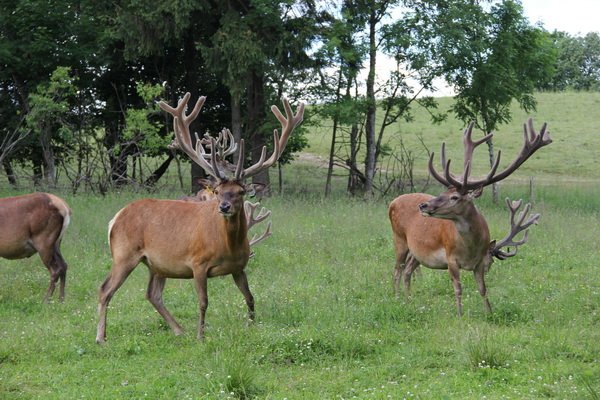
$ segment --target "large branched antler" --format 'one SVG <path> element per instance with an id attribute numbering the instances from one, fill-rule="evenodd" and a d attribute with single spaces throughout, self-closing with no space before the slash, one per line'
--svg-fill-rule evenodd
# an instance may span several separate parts
<path id="1" fill-rule="evenodd" d="M 536 151 L 542 147 L 551 143 L 552 141 L 546 129 L 548 124 L 544 123 L 539 133 L 536 133 L 533 127 L 533 122 L 530 117 L 524 125 L 524 142 L 519 154 L 512 163 L 499 173 L 496 174 L 501 158 L 501 152 L 500 150 L 490 171 L 485 178 L 473 180 L 469 180 L 474 149 L 483 143 L 492 139 L 494 133 L 491 133 L 478 140 L 472 140 L 472 131 L 474 123 L 469 124 L 463 135 L 464 156 L 463 171 L 462 176 L 458 177 L 454 175 L 450 172 L 450 159 L 446 159 L 445 143 L 442 143 L 441 154 L 441 162 L 443 170 L 443 175 L 436 170 L 433 165 L 434 153 L 431 154 L 428 165 L 431 175 L 439 182 L 448 187 L 455 187 L 460 193 L 464 194 L 471 190 L 490 185 L 506 178 L 516 170 Z"/>
<path id="2" fill-rule="evenodd" d="M 171 147 L 180 149 L 193 161 L 205 170 L 207 174 L 217 179 L 225 179 L 225 174 L 218 168 L 217 161 L 217 140 L 211 137 L 200 140 L 197 134 L 195 147 L 192 144 L 191 134 L 189 129 L 191 124 L 197 117 L 206 99 L 204 96 L 199 97 L 194 107 L 190 113 L 186 115 L 185 111 L 191 95 L 188 91 L 179 101 L 177 107 L 172 107 L 163 101 L 159 102 L 160 108 L 169 113 L 174 117 L 173 124 L 175 139 Z M 211 154 L 207 154 L 203 145 L 207 140 L 210 141 Z M 206 160 L 210 158 L 210 163 Z"/>
<path id="3" fill-rule="evenodd" d="M 256 224 L 262 222 L 271 215 L 271 211 L 263 207 L 261 209 L 257 216 L 254 215 L 256 210 L 260 203 L 253 203 L 246 201 L 244 205 L 244 209 L 248 226 L 248 230 Z M 269 221 L 266 229 L 261 235 L 255 234 L 249 242 L 249 245 L 252 246 L 258 243 L 272 235 L 271 226 L 272 226 L 271 221 Z"/>
<path id="4" fill-rule="evenodd" d="M 500 260 L 504 260 L 515 255 L 516 255 L 519 246 L 527 242 L 528 238 L 528 228 L 533 224 L 537 224 L 540 216 L 539 213 L 528 216 L 531 207 L 531 203 L 527 203 L 524 208 L 519 214 L 517 218 L 515 218 L 517 212 L 521 206 L 523 200 L 512 201 L 506 197 L 506 202 L 510 212 L 510 221 L 511 227 L 509 233 L 502 239 L 497 241 L 493 249 L 491 249 L 491 254 Z M 515 236 L 524 231 L 524 237 L 520 240 L 514 240 Z M 507 247 L 507 250 L 502 250 L 503 247 Z"/>
<path id="5" fill-rule="evenodd" d="M 284 98 L 283 102 L 285 113 L 285 117 L 281 112 L 277 106 L 273 105 L 271 108 L 272 112 L 279 121 L 282 127 L 282 132 L 280 137 L 276 128 L 274 131 L 274 149 L 272 155 L 266 160 L 266 147 L 263 147 L 260 159 L 257 163 L 243 170 L 236 171 L 235 179 L 242 179 L 250 177 L 257 174 L 263 170 L 271 167 L 279 158 L 283 152 L 287 144 L 290 135 L 296 127 L 302 122 L 304 113 L 304 104 L 300 103 L 294 115 L 288 100 Z"/>
<path id="6" fill-rule="evenodd" d="M 272 105 L 271 110 L 282 125 L 282 132 L 280 137 L 276 128 L 274 131 L 274 149 L 272 154 L 267 160 L 267 147 L 263 147 L 260 159 L 257 163 L 245 169 L 242 167 L 245 156 L 245 147 L 243 138 L 239 144 L 239 156 L 237 164 L 234 166 L 226 161 L 225 157 L 235 152 L 238 148 L 238 144 L 234 142 L 233 136 L 228 129 L 224 129 L 216 139 L 207 135 L 200 141 L 196 134 L 196 143 L 194 148 L 189 129 L 190 125 L 196 118 L 206 99 L 204 96 L 200 97 L 192 111 L 186 116 L 185 112 L 191 93 L 186 93 L 184 97 L 179 101 L 177 107 L 171 107 L 163 101 L 159 102 L 159 106 L 174 117 L 173 123 L 175 139 L 170 147 L 180 149 L 189 156 L 191 160 L 203 168 L 207 174 L 220 180 L 227 179 L 225 171 L 234 171 L 233 179 L 240 180 L 253 176 L 270 167 L 278 160 L 285 148 L 290 135 L 296 126 L 303 122 L 304 104 L 300 102 L 295 115 L 287 99 L 282 99 L 286 115 L 284 116 L 276 105 Z M 210 148 L 210 153 L 206 153 L 205 146 Z"/>

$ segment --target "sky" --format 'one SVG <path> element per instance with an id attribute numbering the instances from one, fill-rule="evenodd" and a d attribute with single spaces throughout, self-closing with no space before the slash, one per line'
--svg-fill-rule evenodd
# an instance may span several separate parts
<path id="1" fill-rule="evenodd" d="M 542 22 L 545 29 L 549 31 L 559 30 L 567 32 L 573 35 L 578 35 L 583 36 L 590 32 L 600 32 L 600 0 L 522 0 L 522 3 L 525 15 L 532 23 Z"/>

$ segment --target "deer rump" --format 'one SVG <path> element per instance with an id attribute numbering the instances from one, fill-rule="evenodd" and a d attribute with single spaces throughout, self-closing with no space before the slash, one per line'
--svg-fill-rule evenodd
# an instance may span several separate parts
<path id="1" fill-rule="evenodd" d="M 60 280 L 60 289 L 59 300 L 64 302 L 67 265 L 61 254 L 60 247 L 62 238 L 70 222 L 71 210 L 65 201 L 54 195 L 47 193 L 34 193 L 0 199 L 0 257 L 11 260 L 26 258 L 38 253 L 42 261 L 50 273 L 50 283 L 44 301 L 48 301 L 54 291 L 56 283 Z"/>

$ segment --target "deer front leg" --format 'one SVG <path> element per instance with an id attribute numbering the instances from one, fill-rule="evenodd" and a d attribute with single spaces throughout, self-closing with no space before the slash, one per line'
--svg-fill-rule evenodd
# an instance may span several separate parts
<path id="1" fill-rule="evenodd" d="M 199 319 L 197 331 L 197 340 L 204 340 L 205 316 L 208 305 L 207 284 L 207 274 L 203 267 L 199 272 L 194 272 L 194 280 L 196 285 L 199 303 Z"/>
<path id="2" fill-rule="evenodd" d="M 253 296 L 250 291 L 245 271 L 243 270 L 238 273 L 232 274 L 234 281 L 244 296 L 248 309 L 248 318 L 252 323 L 255 319 L 254 302 Z"/>
<path id="3" fill-rule="evenodd" d="M 486 312 L 491 313 L 492 311 L 487 295 L 487 291 L 484 279 L 485 273 L 482 268 L 477 268 L 474 272 L 474 277 L 477 284 L 479 292 L 483 299 Z"/>
<path id="4" fill-rule="evenodd" d="M 460 279 L 460 271 L 457 265 L 450 265 L 449 263 L 448 268 L 449 274 L 454 288 L 458 317 L 462 316 L 462 289 Z"/>

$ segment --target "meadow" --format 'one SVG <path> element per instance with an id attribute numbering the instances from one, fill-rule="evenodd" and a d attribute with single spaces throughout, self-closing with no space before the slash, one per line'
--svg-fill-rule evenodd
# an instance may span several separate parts
<path id="1" fill-rule="evenodd" d="M 386 207 L 393 197 L 365 200 L 342 197 L 343 178 L 336 179 L 337 194 L 328 199 L 321 196 L 324 172 L 302 158 L 285 168 L 286 192 L 261 200 L 262 205 L 272 210 L 273 236 L 257 246 L 247 268 L 249 283 L 256 302 L 257 321 L 248 326 L 243 298 L 230 277 L 210 279 L 205 342 L 195 340 L 199 304 L 191 280 L 168 280 L 164 296 L 166 305 L 187 333 L 176 338 L 145 297 L 148 274 L 141 264 L 117 292 L 109 307 L 106 345 L 95 344 L 97 290 L 111 267 L 106 235 L 107 223 L 127 202 L 150 195 L 125 191 L 101 197 L 85 194 L 59 193 L 73 208 L 73 220 L 63 242 L 63 254 L 69 265 L 65 303 L 42 304 L 49 276 L 37 256 L 21 261 L 0 260 L 0 399 L 149 398 L 216 399 L 600 399 L 600 277 L 597 258 L 600 253 L 600 191 L 594 171 L 598 171 L 598 109 L 600 97 L 569 93 L 558 95 L 542 94 L 538 114 L 552 115 L 549 125 L 555 142 L 535 156 L 517 178 L 501 186 L 501 195 L 532 200 L 534 211 L 542 214 L 539 225 L 532 227 L 529 241 L 514 258 L 495 262 L 486 278 L 493 314 L 486 314 L 471 273 L 462 273 L 464 316 L 456 317 L 453 291 L 447 272 L 424 269 L 414 282 L 412 300 L 394 296 L 392 281 L 394 254 Z M 477 203 L 487 219 L 494 239 L 504 236 L 509 226 L 505 204 L 493 204 L 488 190 Z M 418 119 L 404 132 L 431 129 L 433 137 L 423 135 L 437 152 L 440 138 L 454 138 L 461 127 L 454 121 L 432 129 Z M 307 154 L 323 157 L 327 133 L 313 130 Z M 498 135 L 498 143 L 509 160 L 517 149 Z M 165 190 L 151 196 L 172 198 L 181 194 Z M 575 114 L 570 124 L 561 119 L 562 112 Z M 535 174 L 533 192 L 523 179 Z M 506 130 L 520 142 L 520 131 Z M 520 130 L 521 118 L 515 116 L 514 126 Z M 3 197 L 17 192 L 2 189 Z"/>

